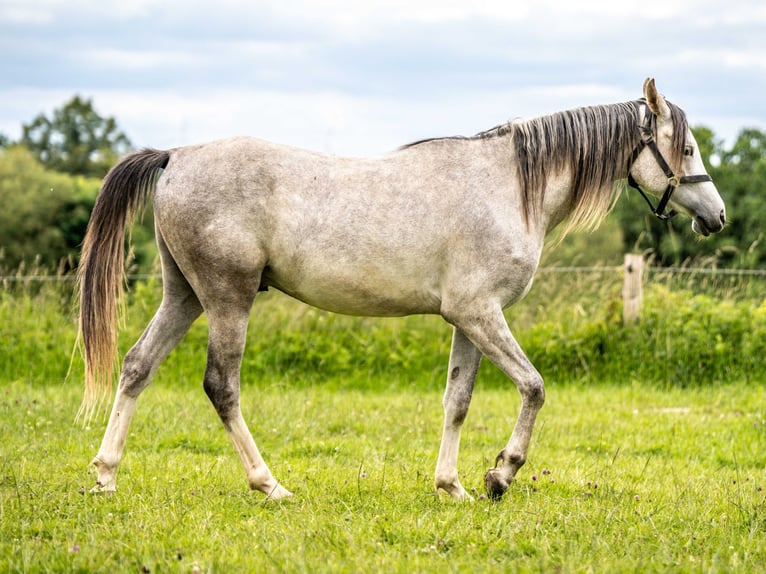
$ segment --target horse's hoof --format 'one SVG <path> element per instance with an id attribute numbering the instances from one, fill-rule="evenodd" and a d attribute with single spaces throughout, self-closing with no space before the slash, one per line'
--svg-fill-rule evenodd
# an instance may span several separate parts
<path id="1" fill-rule="evenodd" d="M 500 500 L 505 492 L 509 487 L 509 482 L 500 476 L 500 472 L 496 467 L 488 470 L 485 476 L 485 487 L 488 497 L 492 500 Z"/>
<path id="2" fill-rule="evenodd" d="M 267 493 L 267 500 L 285 500 L 293 497 L 293 493 L 283 487 L 278 483 L 277 486 Z"/>
<path id="3" fill-rule="evenodd" d="M 95 494 L 103 494 L 110 495 L 116 492 L 116 486 L 113 480 L 104 484 L 98 483 L 90 489 L 90 493 Z"/>
<path id="4" fill-rule="evenodd" d="M 452 500 L 464 502 L 469 502 L 469 503 L 474 501 L 473 497 L 461 486 L 457 485 L 460 487 L 457 489 L 440 487 L 436 488 L 437 497 L 442 498 L 442 494 L 446 494 Z"/>

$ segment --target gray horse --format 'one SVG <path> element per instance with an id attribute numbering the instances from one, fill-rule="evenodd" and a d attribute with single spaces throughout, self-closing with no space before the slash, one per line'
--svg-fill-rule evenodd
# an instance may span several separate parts
<path id="1" fill-rule="evenodd" d="M 654 212 L 665 219 L 668 206 L 691 216 L 693 231 L 703 235 L 720 231 L 725 223 L 724 205 L 707 173 L 683 112 L 659 95 L 653 80 L 645 81 L 643 99 L 618 104 L 581 108 L 527 121 L 515 121 L 469 137 L 438 138 L 410 144 L 379 158 L 355 159 L 330 156 L 243 137 L 165 151 L 143 150 L 126 157 L 108 173 L 90 219 L 79 268 L 81 305 L 80 330 L 86 365 L 86 389 L 82 412 L 89 416 L 109 391 L 117 358 L 117 317 L 123 282 L 125 230 L 153 189 L 156 235 L 162 266 L 164 299 L 148 327 L 125 357 L 108 425 L 94 463 L 98 476 L 95 491 L 112 491 L 137 398 L 157 369 L 204 310 L 210 326 L 204 388 L 242 460 L 250 487 L 278 500 L 292 494 L 275 479 L 260 454 L 240 410 L 240 366 L 251 307 L 257 292 L 271 287 L 318 308 L 351 315 L 394 316 L 425 313 L 441 315 L 454 328 L 445 393 L 443 434 L 435 474 L 435 487 L 458 499 L 471 498 L 458 479 L 457 463 L 461 428 L 468 411 L 480 358 L 485 355 L 514 382 L 522 398 L 521 410 L 510 438 L 484 479 L 490 497 L 501 497 L 525 461 L 535 420 L 545 398 L 543 381 L 510 332 L 502 310 L 521 299 L 530 289 L 547 234 L 558 225 L 596 227 L 615 200 L 615 181 L 625 180 L 660 201 Z"/>

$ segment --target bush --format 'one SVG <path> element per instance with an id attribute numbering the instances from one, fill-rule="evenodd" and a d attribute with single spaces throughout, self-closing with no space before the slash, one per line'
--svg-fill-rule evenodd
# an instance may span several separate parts
<path id="1" fill-rule="evenodd" d="M 766 350 L 766 307 L 751 301 L 720 300 L 709 295 L 693 294 L 689 291 L 672 291 L 661 285 L 650 285 L 646 288 L 641 321 L 625 328 L 614 303 L 604 305 L 600 313 L 576 323 L 546 323 L 533 326 L 523 337 L 524 345 L 531 359 L 547 379 L 563 382 L 582 381 L 647 381 L 669 386 L 684 386 L 727 382 L 733 379 L 749 379 L 761 376 L 764 369 L 760 359 Z"/>
<path id="2" fill-rule="evenodd" d="M 54 172 L 44 168 L 25 147 L 15 146 L 0 151 L 0 204 L 3 208 L 0 212 L 0 268 L 16 269 L 23 264 L 39 264 L 55 270 L 59 265 L 68 270 L 75 266 L 93 205 L 101 184 L 97 179 Z M 136 270 L 146 271 L 156 256 L 153 231 L 153 220 L 150 209 L 144 221 L 136 225 L 133 230 L 134 259 L 133 264 Z"/>

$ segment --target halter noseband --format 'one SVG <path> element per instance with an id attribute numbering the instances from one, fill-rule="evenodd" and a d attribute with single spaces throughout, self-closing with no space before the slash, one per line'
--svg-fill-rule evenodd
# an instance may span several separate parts
<path id="1" fill-rule="evenodd" d="M 687 176 L 676 176 L 657 146 L 654 136 L 655 115 L 647 106 L 643 105 L 643 117 L 639 127 L 641 138 L 631 156 L 628 171 L 628 184 L 637 190 L 645 200 L 656 217 L 663 221 L 668 220 L 678 214 L 673 210 L 667 213 L 665 211 L 673 193 L 680 184 L 708 182 L 712 182 L 712 178 L 707 174 Z M 658 164 L 668 179 L 668 184 L 657 206 L 653 206 L 651 201 L 630 172 L 633 164 L 644 148 L 650 148 Z"/>

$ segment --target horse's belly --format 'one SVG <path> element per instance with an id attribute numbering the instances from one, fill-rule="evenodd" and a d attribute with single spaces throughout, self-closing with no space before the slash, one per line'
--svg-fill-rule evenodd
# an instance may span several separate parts
<path id="1" fill-rule="evenodd" d="M 437 289 L 427 281 L 417 284 L 413 284 L 390 277 L 384 279 L 376 278 L 372 274 L 361 272 L 352 276 L 324 273 L 304 274 L 298 278 L 281 277 L 278 273 L 266 271 L 263 282 L 265 286 L 273 287 L 303 302 L 322 309 L 343 314 L 363 316 L 401 316 L 413 314 L 434 314 L 440 311 L 440 298 Z"/>

